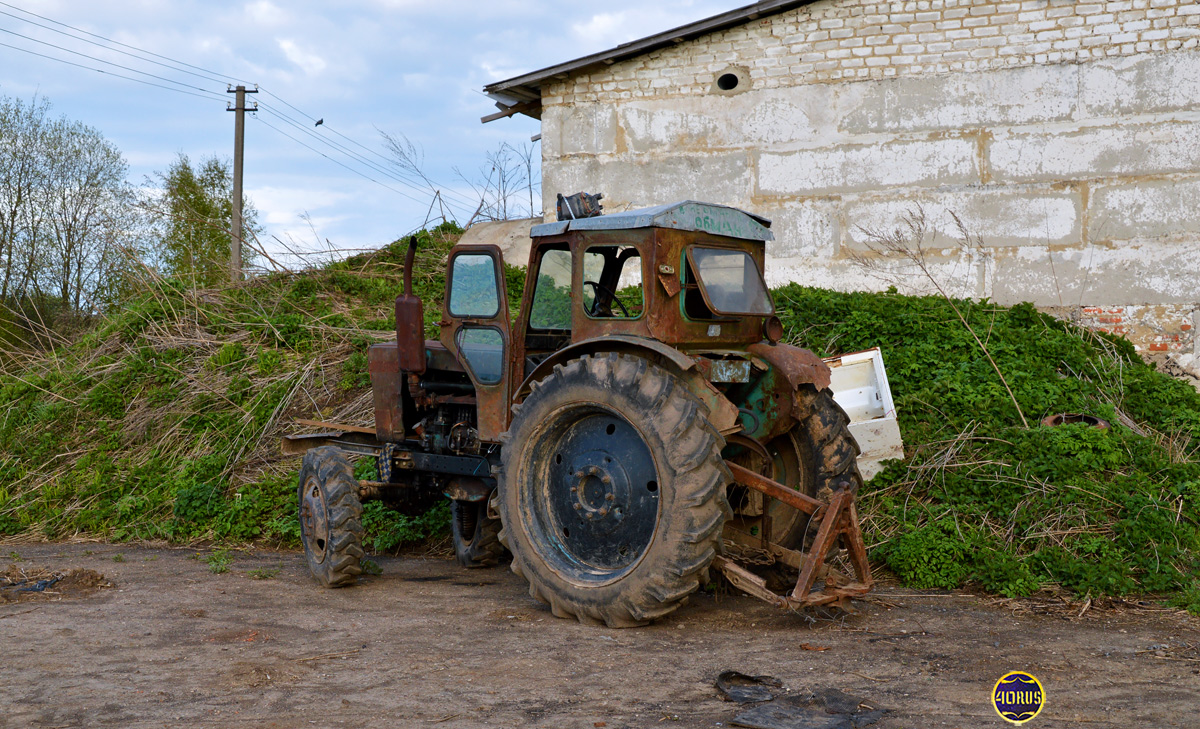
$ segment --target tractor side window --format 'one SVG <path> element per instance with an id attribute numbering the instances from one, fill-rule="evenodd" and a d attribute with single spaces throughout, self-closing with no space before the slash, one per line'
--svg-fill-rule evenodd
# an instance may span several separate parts
<path id="1" fill-rule="evenodd" d="M 478 381 L 485 386 L 500 383 L 503 373 L 504 355 L 504 341 L 500 330 L 490 327 L 476 327 L 464 326 L 459 329 L 456 336 L 456 342 L 459 352 Z"/>
<path id="2" fill-rule="evenodd" d="M 772 314 L 774 310 L 761 273 L 752 257 L 746 251 L 697 247 L 688 250 L 689 263 L 694 264 L 694 270 L 689 265 L 689 273 L 694 273 L 698 281 L 700 292 L 711 310 L 723 314 Z"/>
<path id="3" fill-rule="evenodd" d="M 452 316 L 466 318 L 491 318 L 497 315 L 499 308 L 499 294 L 497 281 L 495 260 L 489 255 L 476 253 L 463 253 L 455 256 L 451 270 L 451 281 L 449 301 L 449 311 Z"/>
<path id="4" fill-rule="evenodd" d="M 642 279 L 642 260 L 636 247 L 617 245 L 590 246 L 584 253 L 582 295 L 584 309 L 588 316 L 595 318 L 616 318 L 635 319 L 641 316 L 644 306 Z"/>
<path id="5" fill-rule="evenodd" d="M 543 330 L 571 330 L 571 275 L 572 271 L 571 252 L 566 249 L 552 249 L 544 252 L 540 260 L 531 308 L 529 323 L 531 328 Z"/>

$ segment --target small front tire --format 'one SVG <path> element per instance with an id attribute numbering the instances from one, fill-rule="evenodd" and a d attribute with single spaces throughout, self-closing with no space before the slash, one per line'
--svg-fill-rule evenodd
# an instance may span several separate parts
<path id="1" fill-rule="evenodd" d="M 451 519 L 452 535 L 457 561 L 465 568 L 482 568 L 496 566 L 503 560 L 506 550 L 499 540 L 500 524 L 499 520 L 487 516 L 487 501 L 472 502 L 455 500 L 451 502 Z"/>
<path id="2" fill-rule="evenodd" d="M 363 527 L 361 523 L 362 507 L 358 494 L 358 483 L 353 474 L 353 469 L 342 451 L 332 445 L 309 450 L 305 455 L 299 477 L 298 500 L 298 514 L 306 559 L 314 578 L 324 587 L 331 588 L 353 585 L 362 571 L 360 563 L 365 553 L 362 546 Z"/>

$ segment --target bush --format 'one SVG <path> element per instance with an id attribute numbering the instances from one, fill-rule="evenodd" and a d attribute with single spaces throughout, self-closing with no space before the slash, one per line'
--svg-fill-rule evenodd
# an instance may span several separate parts
<path id="1" fill-rule="evenodd" d="M 884 469 L 860 494 L 860 508 L 869 516 L 868 543 L 908 585 L 952 587 L 972 582 L 1005 596 L 1026 595 L 1052 582 L 1085 596 L 1186 591 L 1200 564 L 1200 465 L 1192 455 L 1200 433 L 1200 397 L 1192 386 L 1160 373 L 1141 361 L 1127 341 L 1079 329 L 1039 312 L 1027 304 L 1003 308 L 986 300 L 954 302 L 975 330 L 986 335 L 987 346 L 1033 427 L 1025 428 L 994 369 L 948 303 L 940 297 L 834 292 L 791 285 L 775 290 L 776 305 L 793 340 L 826 356 L 882 345 L 908 459 Z M 1036 423 L 1045 416 L 1063 412 L 1091 413 L 1112 423 L 1106 430 L 1077 424 L 1046 428 Z M 1120 424 L 1138 422 L 1144 435 Z"/>

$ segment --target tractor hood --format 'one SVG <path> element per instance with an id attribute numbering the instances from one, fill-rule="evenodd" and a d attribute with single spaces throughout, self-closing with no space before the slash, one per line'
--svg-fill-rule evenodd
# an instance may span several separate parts
<path id="1" fill-rule="evenodd" d="M 771 221 L 763 217 L 729 206 L 691 201 L 682 201 L 675 203 L 592 217 L 552 222 L 533 226 L 529 234 L 534 238 L 562 234 L 568 231 L 593 230 L 617 230 L 655 227 L 708 233 L 727 237 L 758 241 L 767 241 L 775 239 L 770 229 Z"/>

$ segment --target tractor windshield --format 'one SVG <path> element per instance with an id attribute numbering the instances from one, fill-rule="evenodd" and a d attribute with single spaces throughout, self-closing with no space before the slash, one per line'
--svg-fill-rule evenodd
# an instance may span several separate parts
<path id="1" fill-rule="evenodd" d="M 745 251 L 698 247 L 689 249 L 689 255 L 705 300 L 713 311 L 722 314 L 742 314 L 767 315 L 775 312 L 761 273 L 751 256 Z"/>

